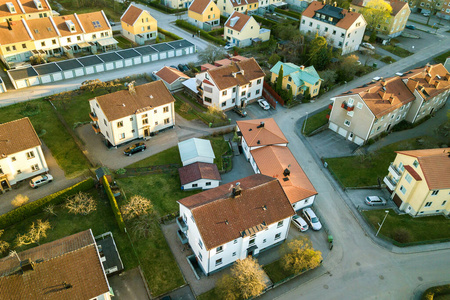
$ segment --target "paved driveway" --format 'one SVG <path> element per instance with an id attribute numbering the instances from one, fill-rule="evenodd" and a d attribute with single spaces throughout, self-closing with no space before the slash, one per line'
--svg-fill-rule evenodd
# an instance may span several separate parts
<path id="1" fill-rule="evenodd" d="M 135 268 L 122 273 L 108 278 L 111 288 L 113 289 L 114 295 L 113 300 L 144 300 L 149 299 L 146 289 L 138 268 Z"/>
<path id="2" fill-rule="evenodd" d="M 226 184 L 235 180 L 237 180 L 255 174 L 252 167 L 251 166 L 250 162 L 247 161 L 244 154 L 240 154 L 239 156 L 233 156 L 233 167 L 231 171 L 227 173 L 221 175 L 222 179 L 221 185 Z"/>
<path id="3" fill-rule="evenodd" d="M 346 190 L 346 192 L 353 205 L 357 208 L 365 210 L 388 209 L 393 209 L 398 208 L 390 198 L 390 195 L 386 189 L 356 189 L 354 190 Z M 386 206 L 370 206 L 365 203 L 364 200 L 366 196 L 378 196 L 382 197 L 387 200 Z"/>
<path id="4" fill-rule="evenodd" d="M 355 144 L 347 140 L 343 137 L 329 129 L 324 131 L 312 136 L 307 138 L 310 143 L 319 157 L 337 157 L 348 156 L 352 155 L 353 151 L 359 147 Z"/>

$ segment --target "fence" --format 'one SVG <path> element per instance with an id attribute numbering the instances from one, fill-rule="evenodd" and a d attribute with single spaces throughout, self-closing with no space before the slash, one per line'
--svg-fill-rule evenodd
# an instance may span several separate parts
<path id="1" fill-rule="evenodd" d="M 263 86 L 263 97 L 272 104 L 273 107 L 276 108 L 276 102 L 280 103 L 283 107 L 285 105 L 285 101 L 277 94 L 268 83 L 264 81 Z"/>
<path id="2" fill-rule="evenodd" d="M 134 168 L 125 168 L 125 172 L 122 174 L 116 174 L 115 177 L 118 178 L 122 178 L 136 176 L 151 174 L 164 173 L 170 173 L 177 170 L 180 166 L 177 164 L 169 164 L 165 165 L 158 165 L 146 167 Z"/>

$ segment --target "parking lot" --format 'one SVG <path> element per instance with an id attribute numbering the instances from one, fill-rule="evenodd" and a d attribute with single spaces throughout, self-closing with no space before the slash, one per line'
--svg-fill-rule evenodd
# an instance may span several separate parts
<path id="1" fill-rule="evenodd" d="M 345 139 L 345 138 L 329 129 L 312 136 L 307 138 L 307 139 L 319 157 L 337 157 L 348 156 L 352 155 L 353 151 L 357 149 L 358 145 Z"/>
<path id="2" fill-rule="evenodd" d="M 364 189 L 346 190 L 346 192 L 353 205 L 357 208 L 366 210 L 370 210 L 384 208 L 388 208 L 393 209 L 398 208 L 390 198 L 390 195 L 387 190 L 383 188 L 384 189 Z M 378 196 L 383 198 L 388 201 L 385 206 L 370 206 L 365 203 L 364 200 L 366 196 Z"/>
<path id="3" fill-rule="evenodd" d="M 269 110 L 265 110 L 259 106 L 257 102 L 254 102 L 245 107 L 245 111 L 247 112 L 247 116 L 246 117 L 242 117 L 238 115 L 238 114 L 231 110 L 226 112 L 227 116 L 233 121 L 239 121 L 264 118 L 271 118 L 281 110 L 288 110 L 280 105 L 278 105 L 276 109 L 270 108 Z"/>

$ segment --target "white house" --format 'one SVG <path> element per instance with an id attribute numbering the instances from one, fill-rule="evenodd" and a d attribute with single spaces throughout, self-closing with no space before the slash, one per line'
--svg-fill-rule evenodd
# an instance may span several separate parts
<path id="1" fill-rule="evenodd" d="M 238 47 L 244 47 L 252 45 L 253 42 L 262 42 L 266 41 L 270 39 L 270 30 L 265 28 L 261 28 L 257 21 L 251 16 L 235 11 L 234 11 L 227 20 L 224 25 L 224 38 L 226 41 L 235 45 Z"/>
<path id="2" fill-rule="evenodd" d="M 208 140 L 196 138 L 192 138 L 178 143 L 179 150 L 181 159 L 183 166 L 186 166 L 193 163 L 198 162 L 210 163 L 211 165 L 214 161 L 215 157 L 210 141 Z"/>
<path id="3" fill-rule="evenodd" d="M 198 96 L 202 99 L 204 106 L 213 106 L 223 110 L 229 110 L 236 106 L 242 107 L 261 98 L 263 89 L 263 83 L 265 74 L 254 58 L 249 58 L 238 61 L 232 61 L 231 64 L 209 69 L 196 75 L 197 82 Z"/>
<path id="4" fill-rule="evenodd" d="M 153 72 L 153 74 L 156 78 L 158 80 L 162 80 L 167 87 L 171 92 L 177 91 L 183 89 L 183 84 L 182 84 L 184 81 L 189 79 L 190 77 L 186 75 L 182 72 L 174 68 L 165 66 L 158 71 Z"/>
<path id="5" fill-rule="evenodd" d="M 302 14 L 300 25 L 300 31 L 302 32 L 315 34 L 316 32 L 327 39 L 330 45 L 334 47 L 342 50 L 342 54 L 347 54 L 358 50 L 363 38 L 367 23 L 362 15 L 358 13 L 349 11 L 341 8 L 314 0 Z"/>
<path id="6" fill-rule="evenodd" d="M 265 119 L 259 119 L 244 121 L 237 121 L 237 132 L 238 136 L 241 136 L 241 143 L 244 154 L 251 164 L 254 169 L 256 168 L 255 162 L 252 157 L 251 151 L 263 147 L 272 145 L 277 146 L 287 146 L 288 141 L 272 117 Z"/>
<path id="7" fill-rule="evenodd" d="M 89 101 L 91 111 L 90 115 L 94 131 L 103 135 L 105 139 L 110 145 L 115 146 L 139 138 L 148 138 L 156 132 L 170 128 L 172 128 L 175 124 L 174 98 L 161 80 L 134 87 L 134 84 L 128 84 L 128 90 L 119 91 L 109 94 L 99 96 Z"/>
<path id="8" fill-rule="evenodd" d="M 8 190 L 13 185 L 20 181 L 22 181 L 48 171 L 48 167 L 43 153 L 41 147 L 41 142 L 32 125 L 28 117 L 17 120 L 0 124 L 0 191 Z"/>
<path id="9" fill-rule="evenodd" d="M 248 256 L 256 256 L 260 253 L 286 240 L 290 225 L 290 219 L 295 213 L 278 180 L 261 174 L 256 174 L 231 183 L 214 188 L 180 200 L 180 217 L 176 220 L 181 230 L 187 238 L 200 268 L 207 275 L 229 266 L 238 259 L 244 259 Z"/>
<path id="10" fill-rule="evenodd" d="M 221 179 L 218 169 L 216 165 L 211 163 L 196 162 L 185 166 L 178 169 L 181 185 L 181 190 L 201 189 L 205 190 L 217 187 L 220 183 Z"/>

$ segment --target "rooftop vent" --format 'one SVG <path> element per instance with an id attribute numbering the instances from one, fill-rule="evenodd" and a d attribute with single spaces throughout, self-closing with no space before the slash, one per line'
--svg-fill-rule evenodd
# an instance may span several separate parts
<path id="1" fill-rule="evenodd" d="M 262 208 L 264 211 L 267 210 L 267 206 L 265 205 L 263 205 Z"/>
<path id="2" fill-rule="evenodd" d="M 290 175 L 290 171 L 287 167 L 283 172 L 283 174 L 285 177 Z"/>
<path id="3" fill-rule="evenodd" d="M 257 128 L 263 128 L 265 124 L 263 123 L 265 122 L 260 122 L 260 125 L 257 126 Z"/>
<path id="4" fill-rule="evenodd" d="M 232 18 L 231 18 L 230 22 L 230 26 L 233 27 L 234 27 L 237 22 L 239 19 L 239 17 L 234 17 Z"/>
<path id="5" fill-rule="evenodd" d="M 34 269 L 34 264 L 30 259 L 26 259 L 22 261 L 20 261 L 20 267 L 22 272 L 24 273 L 29 271 L 33 271 Z"/>
<path id="6" fill-rule="evenodd" d="M 257 142 L 258 145 L 261 143 L 259 139 Z"/>
<path id="7" fill-rule="evenodd" d="M 42 4 L 40 0 L 33 0 L 33 1 L 35 5 L 38 10 L 42 10 L 43 8 Z"/>
<path id="8" fill-rule="evenodd" d="M 8 9 L 10 12 L 11 13 L 16 13 L 16 10 L 12 2 L 7 2 L 6 4 Z"/>
<path id="9" fill-rule="evenodd" d="M 237 197 L 241 196 L 242 192 L 242 188 L 240 186 L 240 182 L 237 182 L 235 187 L 233 187 L 232 196 L 233 198 L 237 198 Z"/>

